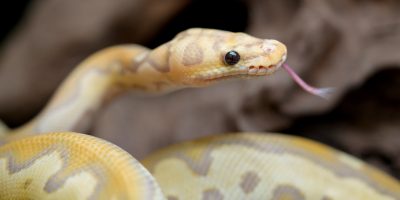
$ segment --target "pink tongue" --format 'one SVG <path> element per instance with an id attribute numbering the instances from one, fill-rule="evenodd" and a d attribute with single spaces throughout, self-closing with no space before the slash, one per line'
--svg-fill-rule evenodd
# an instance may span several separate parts
<path id="1" fill-rule="evenodd" d="M 329 99 L 329 98 L 332 94 L 334 92 L 334 88 L 316 88 L 309 85 L 298 76 L 290 66 L 285 63 L 282 66 L 288 73 L 297 84 L 306 91 L 314 95 L 321 97 L 325 99 Z"/>

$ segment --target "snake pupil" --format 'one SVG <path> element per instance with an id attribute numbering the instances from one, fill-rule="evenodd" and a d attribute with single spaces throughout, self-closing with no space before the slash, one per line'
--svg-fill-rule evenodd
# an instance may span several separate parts
<path id="1" fill-rule="evenodd" d="M 240 58 L 240 57 L 239 53 L 233 50 L 228 52 L 227 52 L 224 59 L 226 64 L 229 65 L 233 65 L 239 62 Z"/>

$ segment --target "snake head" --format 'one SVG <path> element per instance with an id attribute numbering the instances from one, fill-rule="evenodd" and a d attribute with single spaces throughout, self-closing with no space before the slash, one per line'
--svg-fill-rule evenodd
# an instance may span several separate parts
<path id="1" fill-rule="evenodd" d="M 170 42 L 169 53 L 169 63 L 171 67 L 170 77 L 174 81 L 183 83 L 187 86 L 202 86 L 222 80 L 238 78 L 258 77 L 272 74 L 281 67 L 282 63 L 286 60 L 287 51 L 285 45 L 275 40 L 263 39 L 256 38 L 244 33 L 238 33 L 209 29 L 201 29 L 193 28 L 180 33 Z"/>

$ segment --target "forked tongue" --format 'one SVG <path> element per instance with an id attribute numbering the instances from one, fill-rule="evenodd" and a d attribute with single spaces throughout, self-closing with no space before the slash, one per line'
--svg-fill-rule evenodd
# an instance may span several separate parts
<path id="1" fill-rule="evenodd" d="M 333 92 L 334 92 L 334 88 L 318 88 L 311 86 L 308 84 L 298 76 L 290 66 L 285 63 L 282 66 L 288 73 L 292 78 L 301 88 L 310 93 L 317 96 L 321 97 L 325 99 L 329 99 Z"/>

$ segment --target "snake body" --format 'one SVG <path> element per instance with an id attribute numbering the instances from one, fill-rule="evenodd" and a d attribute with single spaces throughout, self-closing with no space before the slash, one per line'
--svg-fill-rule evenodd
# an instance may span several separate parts
<path id="1" fill-rule="evenodd" d="M 62 84 L 50 102 L 41 113 L 27 124 L 6 134 L 0 138 L 0 199 L 204 199 L 389 199 L 400 199 L 400 183 L 395 179 L 355 158 L 318 143 L 301 138 L 274 134 L 248 133 L 221 135 L 178 144 L 155 153 L 142 161 L 144 167 L 130 155 L 114 145 L 95 137 L 69 131 L 86 132 L 97 109 L 109 101 L 118 94 L 129 89 L 151 93 L 163 93 L 187 87 L 202 87 L 227 79 L 254 77 L 271 75 L 282 65 L 286 58 L 286 46 L 277 41 L 259 39 L 243 33 L 235 33 L 217 30 L 195 28 L 179 33 L 174 39 L 152 50 L 138 45 L 124 45 L 108 48 L 92 55 L 80 64 Z"/>

